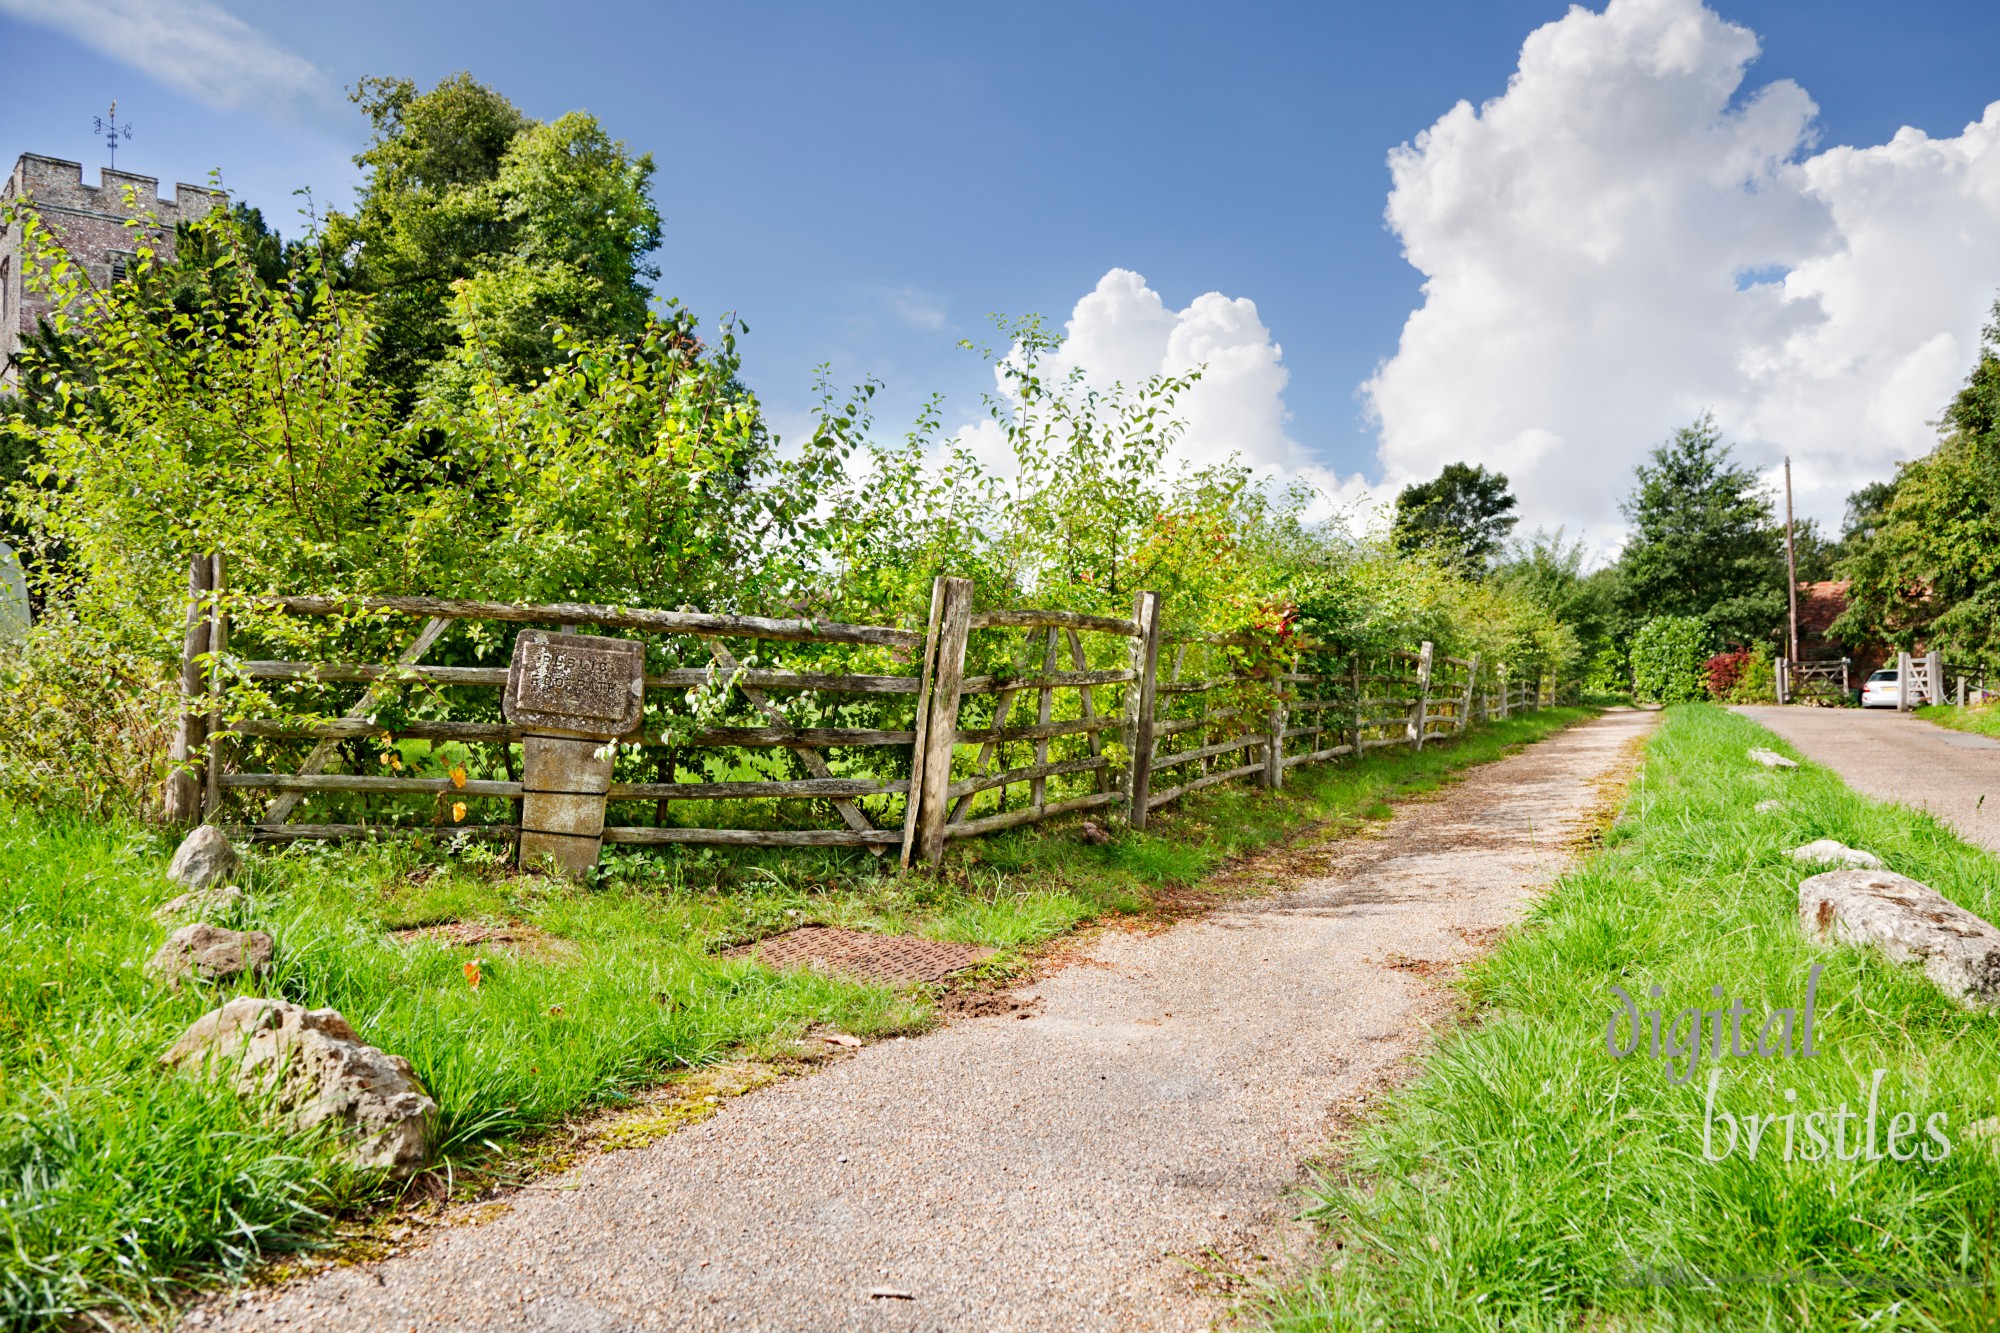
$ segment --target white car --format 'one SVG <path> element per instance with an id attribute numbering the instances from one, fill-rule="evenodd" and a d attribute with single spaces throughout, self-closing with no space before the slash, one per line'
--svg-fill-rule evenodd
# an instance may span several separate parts
<path id="1" fill-rule="evenodd" d="M 1896 708 L 1900 701 L 1900 684 L 1897 671 L 1893 668 L 1875 671 L 1865 681 L 1861 694 L 1861 704 L 1862 708 L 1881 707 Z"/>

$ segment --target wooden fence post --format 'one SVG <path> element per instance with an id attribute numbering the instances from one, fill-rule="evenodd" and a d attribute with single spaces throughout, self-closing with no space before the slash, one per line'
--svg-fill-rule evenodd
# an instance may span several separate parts
<path id="1" fill-rule="evenodd" d="M 1415 707 L 1415 720 L 1413 730 L 1414 747 L 1418 752 L 1423 748 L 1425 727 L 1427 723 L 1428 701 L 1432 674 L 1433 642 L 1426 640 L 1420 646 L 1417 674 L 1419 691 Z"/>
<path id="2" fill-rule="evenodd" d="M 1037 725 L 1047 726 L 1052 722 L 1053 688 L 1048 682 L 1048 678 L 1054 675 L 1058 667 L 1058 630 L 1052 627 L 1047 630 L 1043 669 L 1044 682 L 1040 690 L 1037 713 Z M 1031 805 L 1039 811 L 1047 805 L 1047 776 L 1038 776 L 1031 782 Z M 1043 766 L 1049 763 L 1049 738 L 1045 736 L 1036 740 L 1034 753 L 1036 766 Z"/>
<path id="3" fill-rule="evenodd" d="M 1935 705 L 1944 702 L 1944 666 L 1941 652 L 1933 650 L 1926 655 L 1926 686 L 1925 703 Z"/>
<path id="4" fill-rule="evenodd" d="M 1463 734 L 1471 724 L 1477 677 L 1480 660 L 1479 654 L 1474 653 L 1469 660 L 1466 670 L 1466 685 L 1458 719 L 1457 734 Z"/>
<path id="5" fill-rule="evenodd" d="M 937 650 L 929 701 L 928 720 L 923 739 L 921 801 L 918 812 L 918 840 L 925 863 L 937 866 L 943 855 L 953 754 L 956 741 L 961 687 L 972 606 L 973 583 L 960 577 L 943 579 L 942 598 L 934 597 Z"/>
<path id="6" fill-rule="evenodd" d="M 1282 788 L 1284 765 L 1284 736 L 1287 723 L 1287 711 L 1284 701 L 1285 683 L 1281 672 L 1277 681 L 1278 696 L 1267 716 L 1267 723 L 1269 738 L 1265 747 L 1263 772 L 1260 783 L 1264 789 L 1274 791 Z M 1293 671 L 1297 673 L 1297 664 L 1294 660 Z"/>
<path id="7" fill-rule="evenodd" d="M 1500 703 L 1499 717 L 1504 720 L 1510 716 L 1510 698 L 1509 693 L 1510 687 L 1507 664 L 1503 662 L 1497 666 L 1498 692 Z"/>
<path id="8" fill-rule="evenodd" d="M 206 749 L 206 710 L 200 705 L 206 690 L 199 657 L 208 650 L 208 594 L 212 585 L 213 565 L 208 554 L 196 554 L 189 558 L 189 591 L 180 679 L 182 711 L 170 748 L 171 769 L 164 793 L 165 818 L 173 825 L 190 825 L 199 821 L 205 784 L 199 759 Z"/>
<path id="9" fill-rule="evenodd" d="M 1897 711 L 1908 712 L 1910 707 L 1912 655 L 1907 652 L 1899 652 L 1897 660 L 1898 690 Z"/>
<path id="10" fill-rule="evenodd" d="M 1127 686 L 1124 737 L 1128 753 L 1125 785 L 1127 826 L 1136 829 L 1145 828 L 1153 759 L 1158 650 L 1160 645 L 1159 594 L 1143 590 L 1135 596 L 1133 618 L 1138 631 L 1131 644 L 1131 665 L 1137 679 Z"/>
<path id="11" fill-rule="evenodd" d="M 900 867 L 906 871 L 910 866 L 917 844 L 918 815 L 922 803 L 923 781 L 931 699 L 945 593 L 946 576 L 935 577 L 922 658 L 919 663 L 920 684 L 914 712 L 910 778 L 906 794 L 906 807 L 900 854 Z"/>
<path id="12" fill-rule="evenodd" d="M 203 803 L 203 821 L 212 821 L 219 816 L 221 803 L 221 772 L 224 762 L 224 730 L 222 712 L 222 658 L 227 642 L 227 621 L 222 599 L 226 586 L 225 561 L 221 553 L 211 555 L 211 585 L 214 601 L 208 624 L 208 651 L 210 655 L 205 792 Z"/>
<path id="13" fill-rule="evenodd" d="M 1782 705 L 1787 704 L 1789 692 L 1788 659 L 1781 656 L 1776 659 L 1774 672 L 1777 704 Z"/>
<path id="14" fill-rule="evenodd" d="M 1352 715 L 1352 756 L 1357 759 L 1362 755 L 1363 687 L 1362 655 L 1360 649 L 1355 648 L 1351 661 Z"/>

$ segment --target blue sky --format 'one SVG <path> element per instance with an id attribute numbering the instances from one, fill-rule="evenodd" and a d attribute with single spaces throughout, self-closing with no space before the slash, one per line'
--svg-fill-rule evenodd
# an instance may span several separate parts
<path id="1" fill-rule="evenodd" d="M 1733 385 L 1702 381 L 1624 419 L 1602 410 L 1563 437 L 1616 433 L 1615 459 L 1588 497 L 1536 482 L 1535 430 L 1563 434 L 1555 413 L 1525 402 L 1513 433 L 1480 440 L 1476 404 L 1456 424 L 1406 425 L 1423 399 L 1475 393 L 1446 370 L 1448 338 L 1372 399 L 1361 388 L 1398 349 L 1425 280 L 1383 218 L 1392 183 L 1387 158 L 1465 100 L 1477 106 L 1506 92 L 1530 32 L 1565 17 L 1565 4 L 1442 0 L 1392 5 L 1017 4 L 1012 6 L 358 3 L 292 7 L 199 0 L 0 0 L 8 95 L 0 114 L 0 154 L 33 151 L 104 163 L 89 122 L 113 96 L 137 129 L 120 165 L 164 178 L 202 179 L 211 167 L 288 232 L 298 186 L 338 204 L 351 186 L 365 124 L 339 91 L 363 74 L 404 74 L 425 83 L 466 68 L 540 117 L 584 107 L 659 164 L 657 196 L 667 220 L 660 287 L 707 315 L 734 308 L 749 322 L 749 378 L 782 423 L 798 420 L 820 360 L 843 382 L 870 373 L 888 382 L 883 424 L 899 428 L 927 392 L 948 392 L 947 422 L 970 420 L 989 378 L 954 340 L 982 334 L 987 310 L 1064 316 L 1115 267 L 1139 273 L 1172 313 L 1209 291 L 1247 300 L 1282 353 L 1285 459 L 1367 482 L 1432 468 L 1437 433 L 1466 435 L 1463 453 L 1515 464 L 1531 516 L 1611 532 L 1628 459 L 1707 395 L 1760 464 L 1796 444 L 1755 407 L 1731 408 Z M 1834 145 L 1883 146 L 1905 124 L 1949 139 L 2000 98 L 2000 4 L 1731 3 L 1714 20 L 1752 30 L 1762 47 L 1730 106 L 1781 78 L 1800 84 L 1817 111 L 1792 148 L 1763 146 L 1782 169 Z M 1865 470 L 1885 470 L 1891 444 L 1852 447 L 1829 465 L 1823 507 Z M 1731 283 L 1742 288 L 1802 266 L 1785 242 Z M 1473 220 L 1427 243 L 1471 255 L 1487 243 Z M 1962 361 L 1975 334 L 1957 306 L 1941 315 Z M 1613 90 L 1640 77 L 1598 46 Z M 1642 38 L 1687 15 L 1637 16 Z M 1503 147 L 1473 147 L 1474 163 L 1506 161 Z M 1630 10 L 1676 10 L 1668 0 L 1631 0 Z"/>

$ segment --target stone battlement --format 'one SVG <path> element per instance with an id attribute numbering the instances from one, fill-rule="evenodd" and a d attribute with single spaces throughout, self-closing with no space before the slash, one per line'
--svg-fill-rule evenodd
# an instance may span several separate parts
<path id="1" fill-rule="evenodd" d="M 155 213 L 164 225 L 199 216 L 227 200 L 223 193 L 201 186 L 178 182 L 171 197 L 161 198 L 157 178 L 102 167 L 97 185 L 85 184 L 83 166 L 76 162 L 24 153 L 0 192 L 0 202 L 28 194 L 43 209 L 62 209 L 120 218 L 135 216 L 135 211 Z M 126 190 L 132 191 L 129 205 Z"/>
<path id="2" fill-rule="evenodd" d="M 81 163 L 24 153 L 0 184 L 0 211 L 25 196 L 57 243 L 97 289 L 123 280 L 141 247 L 171 255 L 177 224 L 197 219 L 228 203 L 226 193 L 180 182 L 169 199 L 160 197 L 158 178 L 110 169 L 100 170 L 98 185 L 85 184 Z M 30 286 L 21 249 L 23 227 L 0 224 L 0 393 L 9 392 L 19 379 L 16 358 L 23 340 L 50 311 L 45 296 Z"/>

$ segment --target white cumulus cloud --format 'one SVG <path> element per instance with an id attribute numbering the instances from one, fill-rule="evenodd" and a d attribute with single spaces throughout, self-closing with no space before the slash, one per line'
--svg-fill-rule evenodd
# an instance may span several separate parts
<path id="1" fill-rule="evenodd" d="M 1340 478 L 1316 462 L 1308 450 L 1289 434 L 1284 392 L 1289 376 L 1280 347 L 1263 323 L 1252 300 L 1211 292 L 1174 311 L 1139 273 L 1114 267 L 1077 303 L 1066 323 L 1063 345 L 1047 362 L 1049 375 L 1060 378 L 1079 368 L 1088 384 L 1101 389 L 1117 383 L 1135 387 L 1156 374 L 1179 375 L 1201 368 L 1200 378 L 1176 403 L 1176 413 L 1187 425 L 1171 461 L 1190 467 L 1204 467 L 1236 460 L 1268 482 L 1283 485 L 1299 479 L 1312 485 L 1326 498 L 1316 511 L 1366 507 L 1374 493 L 1360 477 Z M 980 423 L 963 434 L 992 465 L 1006 466 L 1003 441 L 992 423 Z"/>
<path id="2" fill-rule="evenodd" d="M 209 106 L 221 109 L 245 107 L 280 109 L 331 101 L 332 85 L 321 70 L 210 0 L 0 0 L 0 10 L 24 21 L 54 29 Z"/>
<path id="3" fill-rule="evenodd" d="M 1952 139 L 1904 129 L 1883 146 L 1815 148 L 1815 103 L 1791 80 L 1745 88 L 1758 39 L 1694 0 L 1611 0 L 1601 13 L 1579 7 L 1529 35 L 1506 93 L 1476 108 L 1462 101 L 1392 157 L 1388 221 L 1424 278 L 1424 301 L 1363 393 L 1380 424 L 1380 464 L 1391 487 L 1461 459 L 1497 467 L 1511 477 L 1528 523 L 1566 523 L 1606 543 L 1621 531 L 1615 504 L 1630 489 L 1632 465 L 1676 426 L 1711 408 L 1745 460 L 1771 470 L 1790 453 L 1802 511 L 1837 521 L 1846 492 L 1934 444 L 1931 422 L 1967 374 L 2000 277 L 2000 102 Z"/>

